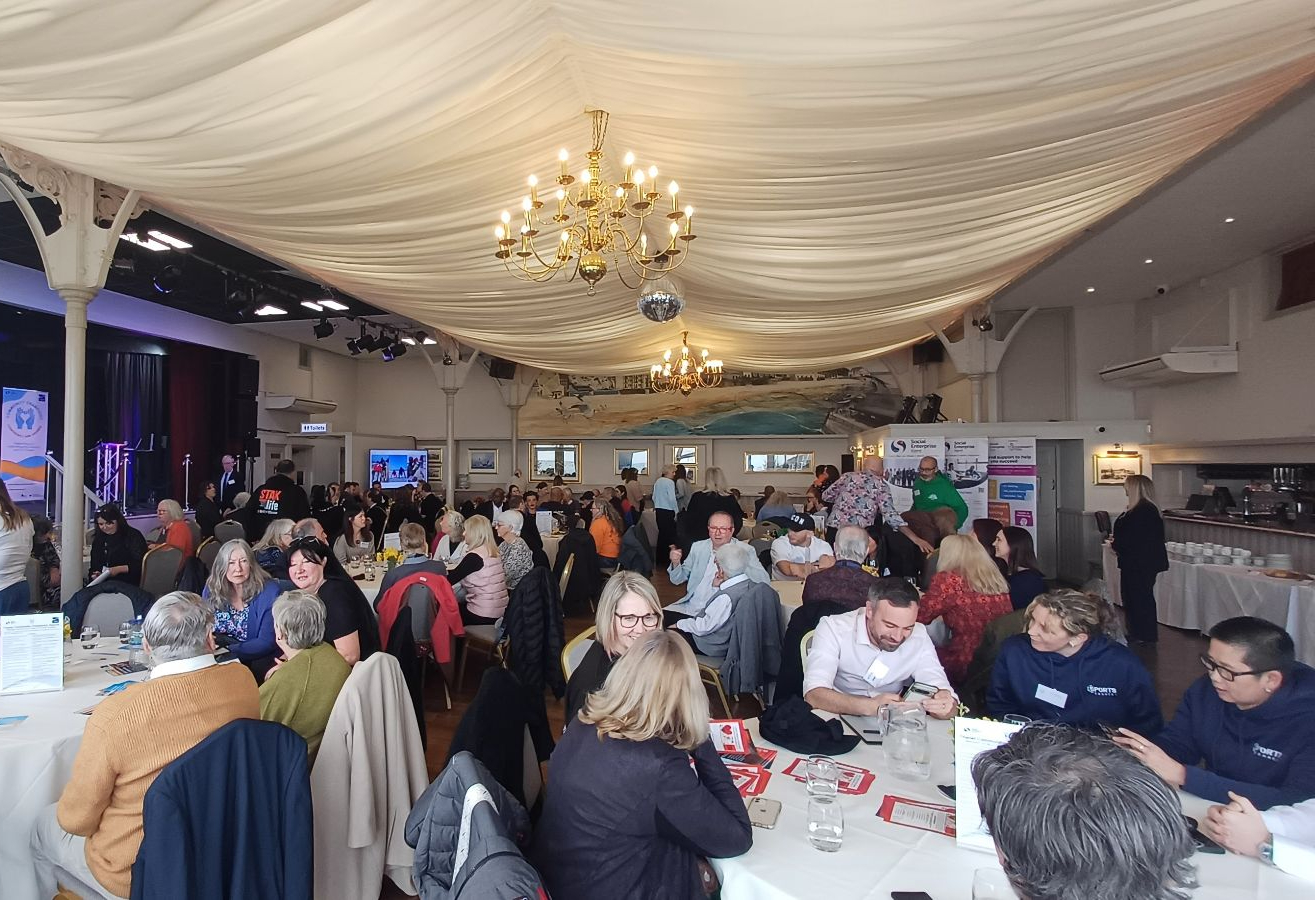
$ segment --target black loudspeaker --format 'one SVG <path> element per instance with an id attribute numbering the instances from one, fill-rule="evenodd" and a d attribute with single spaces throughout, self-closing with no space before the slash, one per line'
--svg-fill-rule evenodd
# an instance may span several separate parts
<path id="1" fill-rule="evenodd" d="M 255 460 L 259 458 L 261 453 L 261 440 L 254 434 L 245 438 L 243 445 L 243 451 L 249 460 Z"/>
<path id="2" fill-rule="evenodd" d="M 855 470 L 855 455 L 852 453 L 842 453 L 840 460 L 840 470 L 842 474 L 851 472 Z"/>
<path id="3" fill-rule="evenodd" d="M 912 360 L 915 365 L 923 365 L 942 362 L 944 358 L 944 347 L 938 339 L 932 339 L 912 346 Z"/>
<path id="4" fill-rule="evenodd" d="M 505 380 L 510 380 L 516 377 L 517 364 L 511 361 L 495 357 L 490 360 L 489 369 L 490 376 L 496 379 Z"/>
<path id="5" fill-rule="evenodd" d="M 242 356 L 237 359 L 236 386 L 237 396 L 254 398 L 258 392 L 260 364 L 256 358 Z"/>
<path id="6" fill-rule="evenodd" d="M 230 429 L 232 433 L 244 440 L 257 432 L 257 400 L 253 397 L 233 397 L 230 401 Z"/>

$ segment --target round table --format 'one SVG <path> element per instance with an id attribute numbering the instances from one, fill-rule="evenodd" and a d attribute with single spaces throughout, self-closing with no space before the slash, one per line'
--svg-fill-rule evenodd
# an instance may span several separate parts
<path id="1" fill-rule="evenodd" d="M 77 711 L 98 702 L 97 692 L 114 682 L 144 679 L 146 672 L 123 676 L 106 672 L 100 666 L 127 659 L 116 637 L 102 637 L 94 651 L 84 651 L 78 642 L 65 643 L 64 691 L 0 696 L 0 716 L 28 715 L 27 721 L 0 729 L 0 821 L 0 879 L 5 897 L 21 898 L 38 897 L 29 844 L 34 819 L 41 810 L 58 799 L 71 773 L 88 717 Z"/>
<path id="2" fill-rule="evenodd" d="M 814 849 L 807 839 L 807 792 L 803 783 L 781 773 L 800 755 L 760 739 L 756 720 L 747 720 L 747 725 L 757 745 L 779 749 L 764 796 L 782 802 L 782 811 L 774 829 L 753 829 L 754 846 L 741 857 L 711 860 L 722 882 L 722 900 L 782 900 L 826 897 L 831 900 L 888 900 L 892 891 L 925 891 L 937 900 L 970 900 L 974 870 L 999 867 L 994 856 L 958 846 L 953 838 L 886 822 L 876 816 L 884 796 L 891 795 L 953 806 L 935 786 L 955 782 L 948 722 L 929 721 L 933 753 L 931 778 L 925 782 L 909 782 L 890 775 L 881 746 L 861 744 L 852 752 L 836 757 L 841 762 L 871 770 L 877 777 L 865 795 L 838 797 L 846 819 L 842 849 L 832 854 Z M 1288 898 L 1305 895 L 1304 883 L 1248 857 L 1196 854 L 1193 859 L 1201 886 L 1193 898 Z M 1180 793 L 1185 813 L 1201 819 L 1210 804 L 1190 795 Z"/>

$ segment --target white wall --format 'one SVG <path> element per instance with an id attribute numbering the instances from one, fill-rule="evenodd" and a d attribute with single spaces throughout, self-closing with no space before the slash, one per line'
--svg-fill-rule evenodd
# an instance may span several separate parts
<path id="1" fill-rule="evenodd" d="M 1254 445 L 1273 440 L 1308 439 L 1315 434 L 1315 403 L 1310 394 L 1315 381 L 1315 305 L 1281 313 L 1272 311 L 1280 286 L 1279 258 L 1264 255 L 1164 296 L 1137 302 L 1136 325 L 1139 352 L 1144 356 L 1178 345 L 1226 344 L 1232 331 L 1239 353 L 1239 373 L 1136 391 L 1136 415 L 1152 420 L 1156 443 L 1209 443 L 1244 441 Z M 1274 459 L 1282 459 L 1282 452 L 1276 449 Z"/>

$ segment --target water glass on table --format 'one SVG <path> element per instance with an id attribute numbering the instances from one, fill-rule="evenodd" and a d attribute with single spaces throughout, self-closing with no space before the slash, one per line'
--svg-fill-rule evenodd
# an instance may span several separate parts
<path id="1" fill-rule="evenodd" d="M 1017 895 L 1013 890 L 1004 871 L 997 868 L 983 868 L 975 870 L 972 891 L 972 900 L 1017 900 Z"/>
<path id="2" fill-rule="evenodd" d="M 834 759 L 824 755 L 814 755 L 809 757 L 805 764 L 805 774 L 808 795 L 813 798 L 828 799 L 833 799 L 837 796 L 840 773 L 839 768 Z"/>
<path id="3" fill-rule="evenodd" d="M 912 781 L 928 780 L 931 773 L 931 749 L 926 727 L 925 714 L 919 709 L 896 710 L 892 704 L 883 744 L 885 759 L 894 776 Z"/>
<path id="4" fill-rule="evenodd" d="M 94 648 L 100 635 L 99 629 L 95 626 L 91 625 L 87 625 L 82 628 L 80 638 L 83 649 L 89 650 Z"/>
<path id="5" fill-rule="evenodd" d="M 120 643 L 123 645 L 128 645 L 134 626 L 134 622 L 130 620 L 121 623 L 118 631 Z"/>
<path id="6" fill-rule="evenodd" d="M 815 797 L 808 800 L 808 832 L 810 843 L 817 849 L 827 852 L 839 851 L 843 841 L 844 825 L 843 813 L 838 800 Z"/>

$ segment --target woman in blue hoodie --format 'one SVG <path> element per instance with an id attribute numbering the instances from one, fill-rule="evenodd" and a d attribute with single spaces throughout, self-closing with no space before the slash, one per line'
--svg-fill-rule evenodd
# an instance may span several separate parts
<path id="1" fill-rule="evenodd" d="M 996 718 L 1011 714 L 1087 727 L 1127 727 L 1142 734 L 1156 735 L 1163 725 L 1159 702 L 1149 673 L 1137 657 L 1117 640 L 1118 614 L 1099 596 L 1066 589 L 1040 594 L 1027 608 L 1025 633 L 1005 640 L 995 663 L 987 698 L 988 711 Z"/>

